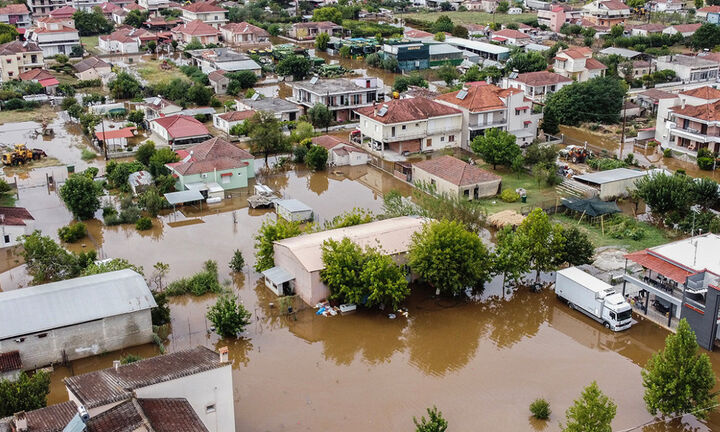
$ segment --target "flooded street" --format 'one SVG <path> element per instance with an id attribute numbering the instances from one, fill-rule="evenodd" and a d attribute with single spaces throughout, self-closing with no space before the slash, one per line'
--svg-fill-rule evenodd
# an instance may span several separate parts
<path id="1" fill-rule="evenodd" d="M 639 323 L 623 333 L 613 333 L 558 301 L 551 292 L 533 293 L 523 289 L 513 294 L 501 290 L 499 277 L 488 285 L 479 302 L 434 297 L 428 288 L 417 285 L 407 303 L 409 316 L 390 320 L 386 312 L 361 310 L 353 314 L 329 318 L 317 316 L 312 308 L 301 308 L 292 316 L 281 315 L 276 298 L 251 268 L 254 261 L 253 237 L 264 220 L 277 217 L 272 210 L 251 210 L 246 203 L 250 188 L 228 192 L 233 196 L 220 204 L 163 211 L 151 230 L 140 233 L 131 225 L 105 227 L 100 220 L 87 221 L 90 236 L 67 248 L 74 251 L 96 249 L 101 258 L 124 258 L 143 268 L 148 278 L 156 261 L 170 264 L 168 282 L 200 271 L 204 260 L 217 260 L 221 281 L 238 295 L 252 315 L 252 322 L 239 340 L 222 340 L 210 330 L 204 314 L 217 296 L 171 298 L 171 332 L 164 348 L 171 352 L 200 344 L 213 348 L 229 346 L 234 373 L 237 431 L 411 431 L 413 416 L 421 416 L 432 404 L 441 409 L 452 430 L 559 431 L 567 407 L 593 379 L 618 405 L 613 430 L 623 430 L 652 420 L 644 407 L 640 370 L 652 354 L 663 347 L 667 332 L 651 322 L 638 317 Z M 410 186 L 370 166 L 333 168 L 331 172 L 311 172 L 302 167 L 257 178 L 287 198 L 296 198 L 313 208 L 319 224 L 357 206 L 379 214 L 382 210 L 382 195 L 394 189 L 410 195 Z M 20 196 L 17 205 L 26 207 L 36 219 L 34 226 L 57 240 L 57 229 L 73 220 L 55 191 L 44 183 L 49 174 L 60 184 L 68 176 L 65 166 L 39 168 L 19 176 Z M 113 361 L 130 352 L 146 358 L 161 353 L 156 345 L 145 345 L 72 362 L 53 371 L 49 404 L 68 400 L 62 378 L 111 366 Z M 80 171 L 89 164 L 80 160 L 81 137 L 57 129 L 54 141 L 30 141 L 23 136 L 35 126 L 29 124 L 27 132 L 13 131 L 8 143 L 23 139 L 31 147 L 41 147 L 63 164 L 74 164 Z M 669 425 L 654 425 L 636 430 L 674 432 L 720 430 L 720 414 L 715 412 L 706 423 L 691 418 Z M 14 268 L 0 274 L 0 290 L 12 290 L 29 284 L 28 275 L 15 257 L 4 257 Z M 528 406 L 537 396 L 549 400 L 553 413 L 548 423 L 531 421 Z M 227 265 L 235 249 L 241 250 L 248 265 L 242 274 L 232 275 Z M 720 375 L 720 353 L 709 353 L 716 374 Z M 101 159 L 89 163 L 103 165 Z"/>

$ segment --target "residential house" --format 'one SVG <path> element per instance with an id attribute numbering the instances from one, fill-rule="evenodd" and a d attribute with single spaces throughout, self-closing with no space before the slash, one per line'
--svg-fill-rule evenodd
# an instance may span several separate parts
<path id="1" fill-rule="evenodd" d="M 0 352 L 19 350 L 24 369 L 33 369 L 56 363 L 64 362 L 151 342 L 153 335 L 150 309 L 157 306 L 151 292 L 142 276 L 130 269 L 54 282 L 0 293 Z"/>
<path id="2" fill-rule="evenodd" d="M 156 417 L 149 408 L 155 405 L 164 405 L 168 408 L 183 408 L 179 410 L 170 409 L 159 425 L 160 429 L 121 429 L 136 431 L 152 430 L 159 431 L 175 430 L 180 431 L 198 431 L 198 426 L 188 429 L 180 422 L 185 418 L 196 416 L 209 432 L 222 432 L 235 430 L 232 366 L 229 361 L 227 347 L 220 348 L 219 353 L 203 346 L 195 347 L 141 360 L 125 365 L 116 360 L 112 367 L 88 373 L 68 377 L 63 380 L 71 403 L 85 408 L 91 420 L 101 418 L 120 403 L 136 401 L 146 412 L 151 411 L 147 418 L 151 423 Z M 191 411 L 181 405 L 181 400 L 191 407 Z M 179 424 L 179 429 L 171 429 L 172 424 Z M 100 427 L 97 432 L 109 430 Z M 174 400 L 174 406 L 169 403 Z"/>
<path id="3" fill-rule="evenodd" d="M 181 23 L 181 20 L 168 17 L 158 16 L 153 17 L 149 17 L 147 21 L 144 22 L 145 27 L 152 31 L 165 32 L 170 31 L 179 24 Z"/>
<path id="4" fill-rule="evenodd" d="M 58 1 L 58 2 L 42 0 L 28 0 L 27 5 L 32 15 L 35 20 L 50 15 L 51 12 L 59 11 L 60 14 L 65 14 L 71 16 L 76 10 L 65 1 Z"/>
<path id="5" fill-rule="evenodd" d="M 166 166 L 177 180 L 175 187 L 178 191 L 198 189 L 192 185 L 199 184 L 207 186 L 214 184 L 220 185 L 224 190 L 247 187 L 249 178 L 255 178 L 254 163 L 254 157 L 248 152 L 218 137 L 214 137 L 186 149 L 177 151 L 181 161 L 167 164 Z"/>
<path id="6" fill-rule="evenodd" d="M 557 53 L 554 59 L 554 72 L 579 82 L 583 82 L 596 77 L 603 76 L 607 67 L 598 60 L 592 57 L 592 51 L 590 48 L 582 47 L 580 48 L 572 48 L 563 50 Z"/>
<path id="7" fill-rule="evenodd" d="M 148 121 L 153 120 L 159 117 L 164 117 L 179 113 L 184 108 L 170 101 L 159 96 L 144 99 L 142 104 L 137 107 L 145 112 L 145 120 Z"/>
<path id="8" fill-rule="evenodd" d="M 30 11 L 24 3 L 15 4 L 17 3 L 10 3 L 3 7 L 0 7 L 0 23 L 8 24 L 17 28 L 19 33 L 23 33 L 25 29 L 31 28 L 32 22 Z"/>
<path id="9" fill-rule="evenodd" d="M 438 150 L 465 145 L 461 140 L 462 136 L 463 116 L 460 110 L 428 99 L 418 98 L 396 99 L 380 104 L 355 109 L 355 113 L 359 116 L 359 128 L 360 132 L 359 141 L 365 149 L 372 153 L 384 156 L 386 151 L 403 154 Z"/>
<path id="10" fill-rule="evenodd" d="M 18 79 L 21 73 L 37 68 L 42 68 L 44 64 L 44 57 L 43 52 L 37 43 L 25 41 L 17 41 L 17 40 L 0 45 L 0 79 L 4 82 L 9 80 Z"/>
<path id="11" fill-rule="evenodd" d="M 95 132 L 95 138 L 97 139 L 99 146 L 103 149 L 107 147 L 108 151 L 118 152 L 119 151 L 126 151 L 128 144 L 128 139 L 135 136 L 136 127 L 131 126 L 117 129 L 104 130 L 102 126 L 96 127 Z"/>
<path id="12" fill-rule="evenodd" d="M 629 25 L 625 26 L 625 32 L 632 36 L 642 36 L 646 37 L 653 34 L 661 34 L 666 27 L 665 25 L 658 23 L 647 23 L 649 24 L 635 25 Z"/>
<path id="13" fill-rule="evenodd" d="M 32 69 L 22 73 L 17 78 L 22 81 L 29 81 L 39 83 L 48 95 L 54 95 L 59 84 L 59 82 L 56 77 L 46 70 L 42 69 Z"/>
<path id="14" fill-rule="evenodd" d="M 101 79 L 108 76 L 111 72 L 111 65 L 98 57 L 92 56 L 72 65 L 76 72 L 75 75 L 80 80 L 88 80 Z"/>
<path id="15" fill-rule="evenodd" d="M 720 14 L 720 5 L 709 5 L 711 6 L 707 6 L 697 9 L 696 12 L 696 18 L 703 20 L 707 19 L 709 13 L 713 13 Z"/>
<path id="16" fill-rule="evenodd" d="M 383 82 L 379 78 L 373 77 L 358 78 L 314 79 L 292 83 L 292 90 L 293 94 L 290 101 L 296 104 L 303 106 L 305 111 L 319 103 L 325 104 L 331 112 L 334 121 L 341 122 L 357 119 L 354 109 L 371 105 L 375 102 L 381 100 L 383 91 Z"/>
<path id="17" fill-rule="evenodd" d="M 530 144 L 537 135 L 538 124 L 543 114 L 532 114 L 532 100 L 525 97 L 525 93 L 521 89 L 513 88 L 503 89 L 485 82 L 468 83 L 461 90 L 444 94 L 435 99 L 438 102 L 460 109 L 463 113 L 462 142 L 464 148 L 469 150 L 469 144 L 476 136 L 484 134 L 487 129 L 494 128 L 505 130 L 516 136 L 518 144 L 524 146 Z"/>
<path id="18" fill-rule="evenodd" d="M 537 15 L 538 25 L 545 25 L 551 29 L 549 30 L 558 33 L 564 24 L 580 19 L 583 11 L 574 9 L 570 5 L 563 3 L 559 4 L 553 4 L 551 8 L 547 9 L 537 9 Z"/>
<path id="19" fill-rule="evenodd" d="M 74 8 L 80 11 L 90 12 L 96 7 L 100 7 L 102 3 L 107 0 L 71 0 L 71 3 Z"/>
<path id="20" fill-rule="evenodd" d="M 311 138 L 313 145 L 321 146 L 328 150 L 328 163 L 330 167 L 341 166 L 351 166 L 364 165 L 369 162 L 369 154 L 366 152 L 352 145 L 348 142 L 331 135 L 323 135 Z"/>
<path id="21" fill-rule="evenodd" d="M 677 95 L 658 89 L 652 88 L 654 89 L 649 89 L 641 93 L 636 96 L 636 101 L 638 105 L 654 114 L 657 113 L 662 100 L 668 100 L 677 99 Z M 668 105 L 669 106 L 673 106 L 674 104 Z"/>
<path id="22" fill-rule="evenodd" d="M 241 22 L 239 23 L 228 23 L 219 28 L 226 44 L 257 48 L 270 46 L 270 34 L 265 30 L 261 28 L 245 22 Z"/>
<path id="23" fill-rule="evenodd" d="M 720 62 L 703 57 L 678 54 L 676 55 L 662 56 L 657 59 L 656 66 L 656 70 L 672 70 L 676 73 L 676 77 L 685 83 L 710 81 L 715 82 L 718 77 L 718 70 L 720 66 Z"/>
<path id="24" fill-rule="evenodd" d="M 705 148 L 713 152 L 720 152 L 720 101 L 717 101 L 697 106 L 687 105 L 683 103 L 670 109 L 667 125 L 669 136 L 667 146 L 662 143 L 664 147 L 668 147 L 686 154 L 695 155 L 699 149 Z"/>
<path id="25" fill-rule="evenodd" d="M 18 350 L 13 350 L 15 351 L 0 352 L 0 381 L 6 380 L 11 381 L 16 381 L 22 372 L 22 361 Z M 2 430 L 2 423 L 0 423 L 0 430 Z"/>
<path id="26" fill-rule="evenodd" d="M 311 40 L 316 38 L 321 33 L 325 33 L 331 36 L 343 36 L 344 30 L 342 26 L 329 21 L 324 21 L 320 22 L 308 22 L 294 23 L 291 27 L 288 33 L 289 37 L 298 40 Z"/>
<path id="27" fill-rule="evenodd" d="M 221 70 L 217 70 L 208 74 L 208 79 L 216 94 L 227 94 L 227 88 L 231 80 L 225 75 L 227 71 Z"/>
<path id="28" fill-rule="evenodd" d="M 703 25 L 700 23 L 693 23 L 689 24 L 683 24 L 673 25 L 666 28 L 661 32 L 664 34 L 671 35 L 680 34 L 684 37 L 690 37 Z"/>
<path id="29" fill-rule="evenodd" d="M 517 30 L 509 29 L 506 28 L 498 31 L 494 31 L 491 36 L 492 41 L 507 45 L 518 46 L 523 46 L 531 41 L 531 37 L 524 33 Z"/>
<path id="30" fill-rule="evenodd" d="M 390 58 L 396 60 L 398 64 L 398 70 L 401 72 L 407 72 L 415 70 L 421 70 L 430 68 L 430 45 L 419 41 L 412 41 L 405 39 L 392 39 L 387 41 L 383 44 L 382 51 L 383 58 Z"/>
<path id="31" fill-rule="evenodd" d="M 77 9 L 69 4 L 68 5 L 52 10 L 48 14 L 51 18 L 60 19 L 72 19 Z"/>
<path id="32" fill-rule="evenodd" d="M 196 40 L 204 45 L 211 44 L 215 44 L 219 43 L 220 33 L 218 29 L 199 20 L 195 20 L 189 22 L 183 23 L 172 29 L 173 39 L 184 45 Z"/>
<path id="33" fill-rule="evenodd" d="M 720 100 L 720 90 L 710 86 L 705 86 L 697 88 L 689 89 L 676 94 L 669 93 L 654 89 L 649 90 L 638 96 L 638 103 L 646 107 L 649 98 L 648 93 L 651 93 L 655 100 L 654 104 L 656 116 L 655 139 L 664 147 L 673 147 L 676 140 L 673 135 L 689 138 L 689 135 L 683 135 L 683 131 L 676 131 L 672 134 L 670 129 L 678 129 L 678 123 L 673 118 L 674 116 L 673 111 L 676 109 L 684 110 L 687 106 L 696 107 L 713 105 Z M 683 146 L 676 148 L 686 154 L 694 155 L 697 150 L 690 150 Z M 685 129 L 692 127 L 688 118 L 688 124 Z M 704 128 L 696 128 L 701 131 Z"/>
<path id="34" fill-rule="evenodd" d="M 149 121 L 150 130 L 158 136 L 160 141 L 168 144 L 172 146 L 189 144 L 202 142 L 211 137 L 211 135 L 203 123 L 193 117 L 186 115 L 177 114 L 164 117 L 159 117 Z"/>
<path id="35" fill-rule="evenodd" d="M 583 7 L 583 19 L 597 25 L 610 28 L 617 24 L 624 25 L 626 20 L 630 17 L 631 13 L 629 6 L 618 0 L 594 0 Z"/>
<path id="36" fill-rule="evenodd" d="M 130 3 L 124 4 L 120 9 L 112 11 L 112 20 L 118 25 L 123 25 L 125 19 L 130 12 L 134 10 L 145 11 L 146 9 L 140 5 L 131 1 Z"/>
<path id="37" fill-rule="evenodd" d="M 263 97 L 259 98 L 253 98 L 238 100 L 236 100 L 236 110 L 241 111 L 248 110 L 272 112 L 280 121 L 294 121 L 298 119 L 300 115 L 300 107 L 296 104 L 284 99 L 268 97 Z"/>
<path id="38" fill-rule="evenodd" d="M 652 12 L 677 13 L 686 8 L 683 0 L 653 0 L 649 2 L 648 9 Z"/>
<path id="39" fill-rule="evenodd" d="M 138 0 L 138 5 L 149 11 L 151 15 L 159 15 L 161 11 L 170 8 L 170 0 Z"/>
<path id="40" fill-rule="evenodd" d="M 468 35 L 471 37 L 475 36 L 476 37 L 485 37 L 488 29 L 487 26 L 482 25 L 478 24 L 463 24 L 462 26 L 468 30 Z M 411 38 L 409 31 L 406 31 L 405 34 L 406 37 Z M 433 40 L 434 35 L 428 33 Z"/>
<path id="41" fill-rule="evenodd" d="M 224 113 L 213 115 L 213 125 L 218 129 L 228 134 L 229 134 L 232 127 L 245 121 L 253 116 L 256 111 L 250 110 L 245 110 L 243 111 L 231 111 Z"/>
<path id="42" fill-rule="evenodd" d="M 112 15 L 114 11 L 122 9 L 121 6 L 118 5 L 114 3 L 108 2 L 110 1 L 106 1 L 99 6 L 101 11 L 105 17 L 105 18 L 111 22 L 113 21 L 112 16 Z"/>
<path id="43" fill-rule="evenodd" d="M 217 29 L 227 23 L 227 16 L 228 10 L 218 5 L 213 1 L 200 1 L 193 3 L 189 3 L 181 7 L 182 14 L 180 18 L 186 23 L 189 23 L 198 20 Z"/>
<path id="44" fill-rule="evenodd" d="M 259 77 L 262 73 L 262 67 L 258 64 L 246 54 L 240 53 L 230 48 L 219 48 L 192 50 L 188 52 L 191 56 L 191 62 L 196 66 L 202 69 L 204 73 L 209 74 L 214 71 L 236 72 L 241 71 L 250 71 L 254 73 Z"/>
<path id="45" fill-rule="evenodd" d="M 652 63 L 648 61 L 642 60 L 636 60 L 625 64 L 620 64 L 618 67 L 618 75 L 623 78 L 635 79 L 639 79 L 648 74 L 654 72 L 654 67 Z M 625 77 L 628 72 L 629 76 Z"/>
<path id="46" fill-rule="evenodd" d="M 718 264 L 716 251 L 720 248 L 720 235 L 708 233 L 653 247 L 625 255 L 625 259 L 640 266 L 642 270 L 633 274 L 629 272 L 623 274 L 623 295 L 628 290 L 644 290 L 646 294 L 643 302 L 638 304 L 640 311 L 647 315 L 649 305 L 660 310 L 667 318 L 667 326 L 671 328 L 673 318 L 686 319 L 693 331 L 699 345 L 708 350 L 713 350 L 718 338 L 718 309 L 720 305 L 720 268 Z"/>
<path id="47" fill-rule="evenodd" d="M 277 292 L 296 293 L 307 305 L 314 305 L 330 295 L 330 291 L 320 278 L 320 273 L 325 267 L 322 257 L 322 247 L 324 242 L 331 239 L 339 241 L 346 237 L 363 248 L 367 246 L 375 248 L 385 255 L 391 256 L 399 264 L 406 263 L 406 256 L 414 234 L 422 230 L 426 220 L 418 217 L 403 216 L 342 228 L 312 233 L 277 241 L 273 245 L 275 267 L 264 271 L 266 285 Z"/>
<path id="48" fill-rule="evenodd" d="M 153 186 L 154 182 L 151 173 L 145 170 L 142 170 L 129 174 L 128 179 L 128 183 L 132 192 L 133 196 L 137 196 Z"/>
<path id="49" fill-rule="evenodd" d="M 452 156 L 445 155 L 440 157 L 417 162 L 412 164 L 412 182 L 428 186 L 439 195 L 470 200 L 475 200 L 496 195 L 500 192 L 502 177 Z"/>
<path id="50" fill-rule="evenodd" d="M 2 237 L 0 243 L 0 248 L 5 248 L 14 246 L 19 244 L 18 238 L 26 234 L 30 234 L 30 229 L 29 222 L 35 220 L 28 210 L 22 207 L 0 207 L 0 228 Z"/>
<path id="51" fill-rule="evenodd" d="M 109 34 L 99 36 L 98 41 L 98 49 L 105 53 L 110 53 L 131 54 L 140 52 L 141 41 L 139 36 L 154 36 L 147 30 L 126 26 L 116 30 Z"/>
<path id="52" fill-rule="evenodd" d="M 73 47 L 80 46 L 79 32 L 74 28 L 74 21 L 70 18 L 58 18 L 51 16 L 42 18 L 37 21 L 37 26 L 30 29 L 27 33 L 27 40 L 37 44 L 42 51 L 44 57 L 53 57 L 58 54 L 71 55 Z"/>
<path id="53" fill-rule="evenodd" d="M 527 97 L 531 98 L 534 102 L 543 102 L 547 96 L 559 90 L 563 87 L 572 83 L 573 80 L 562 75 L 547 71 L 532 72 L 519 74 L 515 77 L 505 78 L 503 87 L 508 88 L 517 88 L 523 91 Z"/>

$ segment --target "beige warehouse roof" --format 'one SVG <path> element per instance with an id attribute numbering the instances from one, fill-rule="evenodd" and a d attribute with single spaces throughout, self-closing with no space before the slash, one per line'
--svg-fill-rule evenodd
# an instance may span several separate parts
<path id="1" fill-rule="evenodd" d="M 427 219 L 416 217 L 405 216 L 396 218 L 377 221 L 365 224 L 319 232 L 286 239 L 275 242 L 275 246 L 287 248 L 295 257 L 300 264 L 309 272 L 322 270 L 324 266 L 322 259 L 322 243 L 329 239 L 339 241 L 346 236 L 363 248 L 367 246 L 377 248 L 389 255 L 407 252 L 411 241 L 412 234 L 421 230 Z"/>

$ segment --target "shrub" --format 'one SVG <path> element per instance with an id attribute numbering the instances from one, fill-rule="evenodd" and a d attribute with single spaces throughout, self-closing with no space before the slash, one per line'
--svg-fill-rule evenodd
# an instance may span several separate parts
<path id="1" fill-rule="evenodd" d="M 150 217 L 145 216 L 140 218 L 139 218 L 136 223 L 136 229 L 140 231 L 147 230 L 151 229 L 153 225 Z"/>
<path id="2" fill-rule="evenodd" d="M 605 224 L 607 231 L 611 238 L 620 239 L 642 240 L 646 235 L 646 230 L 634 219 L 627 217 L 617 215 Z"/>
<path id="3" fill-rule="evenodd" d="M 142 357 L 139 356 L 134 354 L 127 354 L 120 359 L 121 364 L 124 365 L 136 362 L 142 360 Z"/>
<path id="4" fill-rule="evenodd" d="M 218 334 L 223 337 L 234 337 L 239 333 L 243 331 L 245 327 L 249 324 L 251 315 L 239 301 L 236 296 L 230 295 L 223 295 L 218 299 L 217 303 L 210 308 L 207 313 L 207 319 L 212 322 Z"/>
<path id="5" fill-rule="evenodd" d="M 242 272 L 243 269 L 245 264 L 245 261 L 241 251 L 239 250 L 235 250 L 233 257 L 229 263 L 229 267 L 235 272 Z"/>
<path id="6" fill-rule="evenodd" d="M 535 418 L 544 420 L 549 418 L 551 413 L 550 406 L 548 402 L 542 398 L 538 398 L 530 404 L 529 408 L 532 414 Z"/>
<path id="7" fill-rule="evenodd" d="M 518 193 L 511 189 L 506 189 L 501 192 L 500 198 L 505 202 L 512 203 L 512 202 L 516 202 L 520 197 Z"/>
<path id="8" fill-rule="evenodd" d="M 672 156 L 672 150 L 669 148 L 665 148 L 663 152 L 663 157 L 667 158 L 671 158 Z"/>
<path id="9" fill-rule="evenodd" d="M 134 224 L 140 219 L 141 215 L 141 211 L 136 205 L 132 205 L 120 211 L 119 215 L 120 223 Z"/>
<path id="10" fill-rule="evenodd" d="M 176 296 L 190 293 L 196 296 L 200 296 L 210 292 L 219 293 L 222 289 L 218 280 L 217 265 L 214 261 L 209 260 L 204 263 L 204 270 L 188 278 L 183 278 L 169 284 L 165 292 L 169 296 Z"/>
<path id="11" fill-rule="evenodd" d="M 610 158 L 594 158 L 592 159 L 588 159 L 587 163 L 591 168 L 602 171 L 605 170 L 609 170 L 619 168 L 623 168 L 627 166 L 627 162 L 616 159 Z"/>
<path id="12" fill-rule="evenodd" d="M 73 243 L 87 235 L 87 229 L 85 223 L 79 222 L 74 224 L 62 227 L 58 231 L 58 235 L 62 241 L 69 243 Z"/>
<path id="13" fill-rule="evenodd" d="M 81 153 L 81 159 L 87 161 L 87 160 L 91 160 L 97 157 L 97 154 L 87 149 L 83 149 Z"/>

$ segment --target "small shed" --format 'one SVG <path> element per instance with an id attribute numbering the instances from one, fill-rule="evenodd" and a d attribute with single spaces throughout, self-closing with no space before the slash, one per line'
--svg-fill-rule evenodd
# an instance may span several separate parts
<path id="1" fill-rule="evenodd" d="M 297 221 L 301 222 L 311 220 L 313 217 L 313 211 L 310 207 L 298 200 L 294 199 L 281 199 L 274 202 L 277 215 L 288 221 Z"/>
<path id="2" fill-rule="evenodd" d="M 577 181 L 591 186 L 599 190 L 599 197 L 603 200 L 610 200 L 622 196 L 626 196 L 635 189 L 635 182 L 642 177 L 647 175 L 647 171 L 631 170 L 624 167 L 615 169 L 574 176 L 573 179 Z"/>
<path id="3" fill-rule="evenodd" d="M 293 285 L 294 277 L 286 270 L 280 267 L 274 267 L 262 272 L 265 281 L 265 285 L 278 296 L 290 295 L 293 294 Z"/>
<path id="4" fill-rule="evenodd" d="M 128 182 L 134 196 L 143 192 L 153 184 L 153 176 L 147 171 L 143 170 L 137 172 L 131 173 L 128 177 Z"/>
<path id="5" fill-rule="evenodd" d="M 169 204 L 173 206 L 174 209 L 177 204 L 183 204 L 199 202 L 201 205 L 205 198 L 200 191 L 196 190 L 187 190 L 175 192 L 165 193 L 164 196 L 167 200 Z"/>

